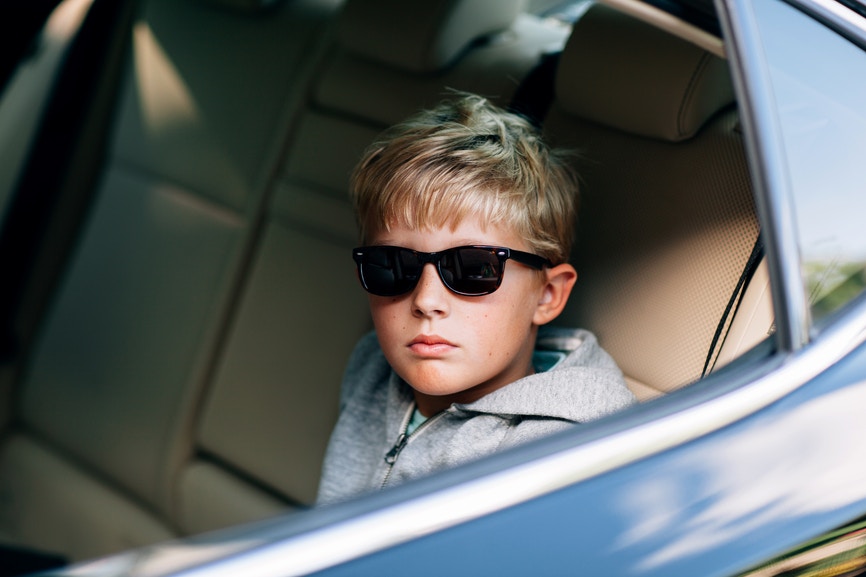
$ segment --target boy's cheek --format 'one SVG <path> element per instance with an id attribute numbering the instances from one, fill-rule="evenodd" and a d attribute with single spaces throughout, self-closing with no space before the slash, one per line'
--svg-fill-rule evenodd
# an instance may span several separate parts
<path id="1" fill-rule="evenodd" d="M 369 295 L 368 301 L 371 314 L 374 325 L 377 331 L 389 328 L 391 324 L 398 322 L 399 316 L 397 308 L 398 303 L 396 298 L 392 297 L 385 297 Z"/>

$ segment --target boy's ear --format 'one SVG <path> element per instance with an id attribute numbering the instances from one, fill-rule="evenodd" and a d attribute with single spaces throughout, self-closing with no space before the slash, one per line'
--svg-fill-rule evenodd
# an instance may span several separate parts
<path id="1" fill-rule="evenodd" d="M 554 320 L 563 310 L 567 302 L 578 275 L 574 267 L 568 263 L 564 263 L 544 270 L 546 277 L 542 292 L 533 319 L 533 323 L 539 326 Z"/>

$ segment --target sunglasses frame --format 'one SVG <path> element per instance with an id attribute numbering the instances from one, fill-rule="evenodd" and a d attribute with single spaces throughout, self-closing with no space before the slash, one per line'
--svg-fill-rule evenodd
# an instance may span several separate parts
<path id="1" fill-rule="evenodd" d="M 369 250 L 388 249 L 395 251 L 406 251 L 415 255 L 420 262 L 421 269 L 428 264 L 434 264 L 441 282 L 449 291 L 462 296 L 483 296 L 495 292 L 500 286 L 504 276 L 505 262 L 510 259 L 530 267 L 539 270 L 553 265 L 550 260 L 535 254 L 499 246 L 481 245 L 467 245 L 454 247 L 435 252 L 424 252 L 398 246 L 388 245 L 375 245 L 354 248 L 352 252 L 358 269 L 358 277 L 363 288 L 372 295 L 390 297 L 403 295 L 412 292 L 417 286 L 420 276 L 404 291 L 392 293 L 382 293 L 371 290 L 366 279 L 362 267 Z M 499 273 L 495 287 L 488 291 L 482 292 L 466 292 L 457 290 L 446 281 L 441 266 L 441 260 L 444 255 L 451 254 L 463 249 L 479 249 L 493 253 L 499 261 Z"/>

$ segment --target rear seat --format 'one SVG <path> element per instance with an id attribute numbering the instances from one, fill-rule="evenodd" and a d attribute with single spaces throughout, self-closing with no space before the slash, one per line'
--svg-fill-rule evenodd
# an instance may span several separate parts
<path id="1" fill-rule="evenodd" d="M 342 366 L 357 337 L 370 328 L 364 295 L 356 286 L 348 250 L 357 240 L 346 189 L 349 170 L 378 131 L 446 95 L 449 88 L 481 93 L 504 105 L 511 101 L 521 81 L 545 53 L 562 49 L 568 30 L 517 11 L 519 2 L 494 0 L 410 2 L 400 0 L 295 0 L 253 15 L 198 1 L 150 0 L 134 34 L 134 51 L 109 162 L 70 268 L 46 318 L 20 382 L 13 430 L 0 445 L 0 533 L 5 539 L 84 558 L 305 507 L 314 500 L 322 455 L 334 418 Z M 634 124 L 611 124 L 611 117 L 650 101 L 662 71 L 631 59 L 615 60 L 621 48 L 649 38 L 639 51 L 650 58 L 659 47 L 702 57 L 692 46 L 662 38 L 597 6 L 579 23 L 564 54 L 546 130 L 554 142 L 582 149 L 579 169 L 585 181 L 577 263 L 581 278 L 564 322 L 594 329 L 645 398 L 697 379 L 713 333 L 758 232 L 730 91 L 688 122 L 683 134 L 670 138 L 671 125 L 640 127 L 646 119 L 669 118 L 664 107 L 644 109 Z M 731 324 L 726 346 L 751 347 L 766 316 L 740 314 Z M 614 107 L 608 118 L 584 107 L 586 94 L 595 94 Z M 724 64 L 711 60 L 712 90 L 728 85 Z M 684 222 L 667 219 L 671 204 L 694 211 Z M 378 29 L 393 19 L 406 24 L 392 37 Z M 741 306 L 766 311 L 767 299 L 747 297 Z M 718 355 L 718 365 L 738 354 L 732 347 Z M 622 226 L 609 228 L 608 214 L 622 215 Z M 630 205 L 621 200 L 636 189 L 644 194 Z M 471 29 L 456 14 L 474 12 Z M 310 51 L 319 56 L 312 64 L 303 58 Z"/>
<path id="2" fill-rule="evenodd" d="M 265 16 L 245 15 L 201 3 L 153 0 L 134 30 L 134 52 L 111 154 L 95 202 L 67 274 L 46 318 L 20 385 L 16 427 L 0 451 L 0 526 L 9 539 L 83 558 L 163 539 L 184 532 L 178 513 L 178 478 L 194 452 L 195 418 L 221 344 L 221 336 L 246 263 L 250 245 L 299 90 L 309 82 L 305 56 L 318 45 L 338 2 L 327 0 L 293 1 Z"/>
<path id="3" fill-rule="evenodd" d="M 537 62 L 543 53 L 560 51 L 569 31 L 566 27 L 519 12 L 520 0 L 480 0 L 474 3 L 437 1 L 424 3 L 411 3 L 389 0 L 372 3 L 348 2 L 339 24 L 340 40 L 315 89 L 315 102 L 318 108 L 379 128 L 396 123 L 423 107 L 431 106 L 448 95 L 449 88 L 481 94 L 502 105 L 507 105 L 517 89 L 520 81 Z M 396 29 L 383 33 L 377 29 L 383 22 L 413 22 L 409 29 Z M 438 22 L 438 36 L 432 36 L 428 28 Z M 461 18 L 471 13 L 472 29 Z M 495 34 L 487 34 L 492 30 L 501 30 Z"/>
<path id="4" fill-rule="evenodd" d="M 556 96 L 544 124 L 551 142 L 580 152 L 577 167 L 583 182 L 575 264 L 580 276 L 568 307 L 559 322 L 591 328 L 621 366 L 635 394 L 645 400 L 700 379 L 720 321 L 725 335 L 732 319 L 724 315 L 758 237 L 759 229 L 752 198 L 751 184 L 726 63 L 707 51 L 603 5 L 595 5 L 578 21 L 560 60 L 556 80 Z M 762 290 L 751 288 L 763 298 L 744 298 L 741 319 L 727 343 L 720 362 L 727 362 L 765 337 L 772 324 L 772 305 L 765 281 Z"/>
<path id="5" fill-rule="evenodd" d="M 382 128 L 443 97 L 448 87 L 478 92 L 507 104 L 521 79 L 545 51 L 561 47 L 566 30 L 517 13 L 518 2 L 472 0 L 417 3 L 350 1 L 332 30 L 340 0 L 294 0 L 255 16 L 193 1 L 149 0 L 134 33 L 133 56 L 108 164 L 68 270 L 44 320 L 19 384 L 14 426 L 0 447 L 0 533 L 4 539 L 63 553 L 79 559 L 266 516 L 312 503 L 322 455 L 335 416 L 337 391 L 343 364 L 355 340 L 370 327 L 363 292 L 357 289 L 348 250 L 357 241 L 346 195 L 347 174 L 362 150 Z M 377 34 L 382 11 L 405 18 L 403 30 L 443 23 L 428 39 L 436 51 L 417 44 L 419 58 L 396 61 L 381 56 L 404 48 L 403 40 Z M 474 29 L 456 28 L 449 14 L 475 9 Z M 304 57 L 312 51 L 321 56 L 312 66 Z"/>

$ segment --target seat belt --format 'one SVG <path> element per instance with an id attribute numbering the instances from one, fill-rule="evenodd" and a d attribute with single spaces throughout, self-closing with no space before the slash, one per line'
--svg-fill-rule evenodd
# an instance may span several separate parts
<path id="1" fill-rule="evenodd" d="M 555 82 L 555 75 L 560 52 L 543 54 L 539 61 L 521 82 L 516 91 L 508 108 L 510 112 L 516 113 L 526 118 L 537 127 L 541 127 L 543 121 L 554 98 Z"/>
<path id="2" fill-rule="evenodd" d="M 727 335 L 726 328 L 730 330 L 730 321 L 740 306 L 745 290 L 764 256 L 764 245 L 759 232 L 750 255 L 735 287 L 720 319 L 709 348 L 706 360 L 701 375 L 701 379 L 712 369 L 722 345 Z M 724 331 L 725 338 L 721 338 Z"/>

